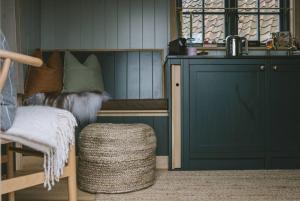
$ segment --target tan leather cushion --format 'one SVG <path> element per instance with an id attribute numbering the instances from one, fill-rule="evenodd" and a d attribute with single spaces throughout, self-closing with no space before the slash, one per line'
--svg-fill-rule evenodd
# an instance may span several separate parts
<path id="1" fill-rule="evenodd" d="M 30 96 L 36 93 L 43 93 L 52 92 L 57 93 L 61 92 L 63 85 L 63 64 L 61 60 L 60 54 L 58 51 L 54 51 L 50 56 L 47 62 L 43 64 L 43 66 L 39 68 L 35 67 L 29 67 L 26 81 L 25 86 L 25 96 Z M 42 51 L 37 49 L 33 55 L 33 56 L 42 59 Z"/>

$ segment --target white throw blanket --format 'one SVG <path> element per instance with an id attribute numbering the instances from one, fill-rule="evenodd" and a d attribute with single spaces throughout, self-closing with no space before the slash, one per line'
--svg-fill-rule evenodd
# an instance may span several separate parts
<path id="1" fill-rule="evenodd" d="M 56 180 L 57 182 L 63 173 L 63 169 L 68 159 L 69 145 L 74 143 L 75 139 L 74 132 L 77 125 L 75 117 L 68 111 L 51 107 L 43 106 L 28 106 L 24 107 L 18 107 L 15 120 L 11 128 L 5 132 L 5 134 L 0 137 L 10 139 L 44 153 L 44 165 L 45 179 L 44 186 L 50 190 Z"/>

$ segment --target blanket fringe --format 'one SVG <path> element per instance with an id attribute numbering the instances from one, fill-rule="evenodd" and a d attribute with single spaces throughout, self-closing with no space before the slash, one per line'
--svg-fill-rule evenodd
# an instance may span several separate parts
<path id="1" fill-rule="evenodd" d="M 75 139 L 74 132 L 77 125 L 76 120 L 72 114 L 66 115 L 66 113 L 60 114 L 59 112 L 57 116 L 56 129 L 57 133 L 56 134 L 56 140 L 57 144 L 55 147 L 51 147 L 50 152 L 44 153 L 44 170 L 45 176 L 44 187 L 48 187 L 50 191 L 55 184 L 55 181 L 58 182 L 61 175 L 63 175 L 63 171 L 64 167 L 68 160 L 69 147 L 75 143 Z"/>

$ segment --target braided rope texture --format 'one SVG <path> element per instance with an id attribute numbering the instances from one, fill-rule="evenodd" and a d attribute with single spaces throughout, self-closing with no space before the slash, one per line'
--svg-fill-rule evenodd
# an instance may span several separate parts
<path id="1" fill-rule="evenodd" d="M 121 193 L 135 191 L 148 187 L 154 184 L 155 178 L 156 152 L 156 137 L 153 129 L 149 126 L 145 124 L 122 124 L 100 123 L 93 124 L 90 124 L 81 131 L 79 143 L 80 145 L 80 149 L 78 167 L 78 184 L 80 189 L 92 193 Z"/>

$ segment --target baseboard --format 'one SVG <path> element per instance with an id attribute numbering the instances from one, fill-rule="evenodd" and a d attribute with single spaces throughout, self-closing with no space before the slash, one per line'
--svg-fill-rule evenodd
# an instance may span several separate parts
<path id="1" fill-rule="evenodd" d="M 168 156 L 156 156 L 156 169 L 168 169 Z"/>

